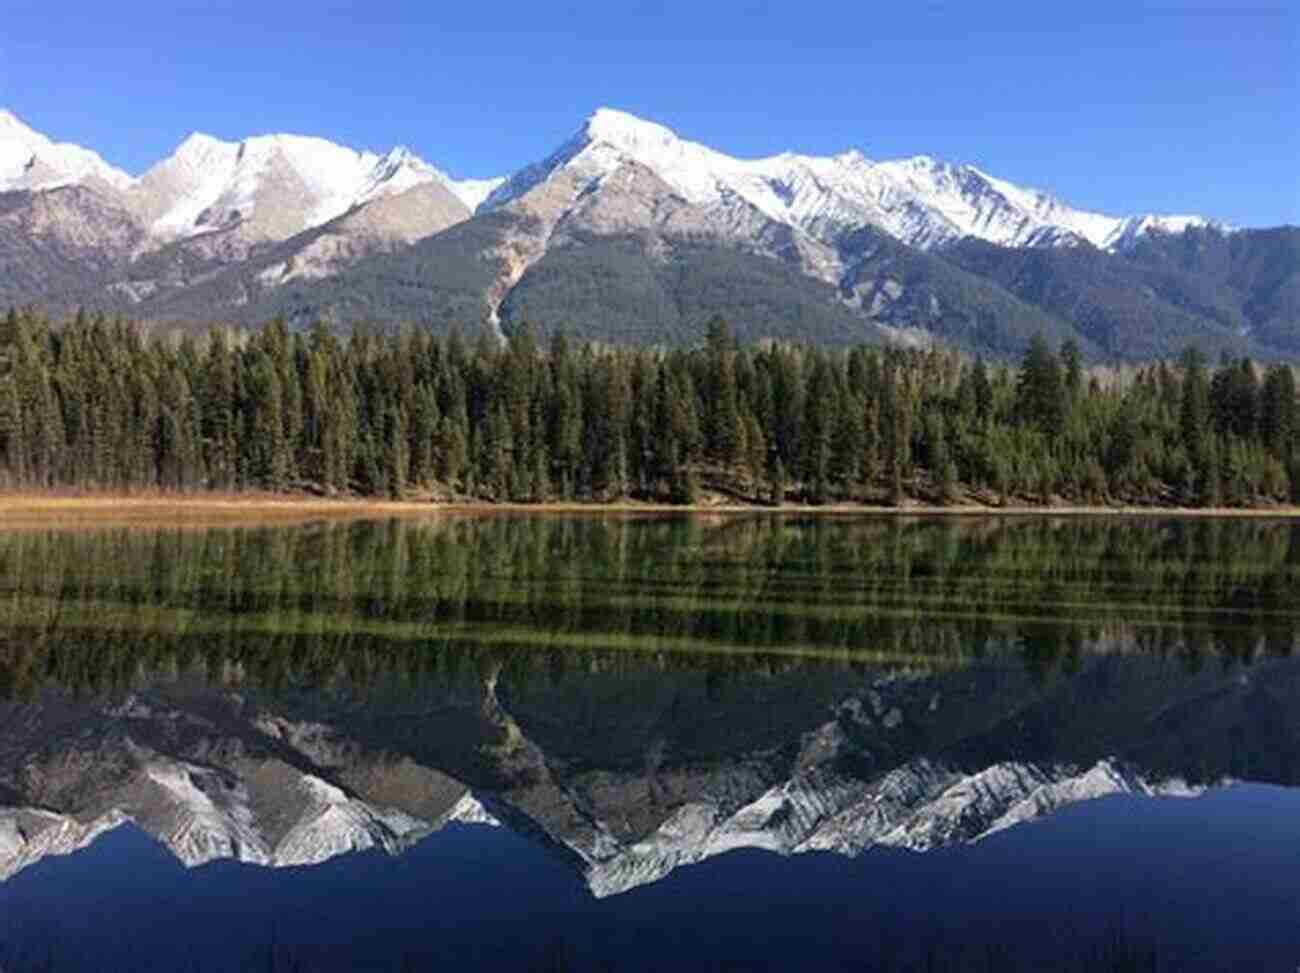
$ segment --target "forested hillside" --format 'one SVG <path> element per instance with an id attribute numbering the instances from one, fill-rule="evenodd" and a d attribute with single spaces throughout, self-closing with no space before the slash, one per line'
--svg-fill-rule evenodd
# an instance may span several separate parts
<path id="1" fill-rule="evenodd" d="M 1247 506 L 1300 500 L 1300 426 L 1293 368 L 1225 356 L 1214 368 L 1196 348 L 1178 360 L 1122 372 L 1085 371 L 1079 346 L 1034 338 L 1018 367 L 993 367 L 951 351 L 858 346 L 834 351 L 807 345 L 740 346 L 726 323 L 715 319 L 702 346 L 666 351 L 571 344 L 561 333 L 540 344 L 525 326 L 504 343 L 433 337 L 424 331 L 339 337 L 324 325 L 296 334 L 277 321 L 254 333 L 149 337 L 130 323 L 86 316 L 55 326 L 34 312 L 10 312 L 0 326 L 0 484 L 12 488 L 259 490 L 528 502 L 639 500 L 688 503 L 715 496 L 758 503 L 1053 502 Z"/>
<path id="2" fill-rule="evenodd" d="M 1252 347 L 1271 358 L 1288 357 L 1300 348 L 1295 322 L 1300 319 L 1300 229 L 1285 227 L 1267 230 L 1242 230 L 1230 234 L 1207 228 L 1190 228 L 1179 234 L 1144 234 L 1125 253 L 1111 253 L 1087 246 L 1007 248 L 969 237 L 940 250 L 944 259 L 1066 322 L 1104 353 L 1106 360 L 1149 361 L 1193 342 L 1216 358 L 1220 353 L 1240 354 Z"/>

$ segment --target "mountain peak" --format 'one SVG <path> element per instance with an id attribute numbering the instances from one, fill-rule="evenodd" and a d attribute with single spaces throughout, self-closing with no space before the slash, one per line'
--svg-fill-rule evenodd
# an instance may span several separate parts
<path id="1" fill-rule="evenodd" d="M 679 141 L 678 136 L 665 126 L 645 120 L 624 111 L 606 107 L 599 107 L 589 116 L 581 131 L 592 141 L 602 141 L 627 151 L 660 148 Z"/>
<path id="2" fill-rule="evenodd" d="M 177 147 L 171 158 L 187 160 L 201 159 L 209 156 L 215 151 L 226 150 L 232 152 L 237 150 L 237 143 L 230 143 L 208 134 L 196 131 L 190 133 Z"/>
<path id="3" fill-rule="evenodd" d="M 485 200 L 492 209 L 519 198 L 562 171 L 582 186 L 592 185 L 631 161 L 641 164 L 691 204 L 725 208 L 741 202 L 776 223 L 786 224 L 826 245 L 863 225 L 874 225 L 910 245 L 927 249 L 971 235 L 1005 246 L 1027 245 L 1033 240 L 1087 241 L 1102 248 L 1117 237 L 1118 218 L 1075 209 L 1047 194 L 992 178 L 974 167 L 955 164 L 925 154 L 885 161 L 872 161 L 856 148 L 828 157 L 783 153 L 763 159 L 739 159 L 679 136 L 666 126 L 608 106 L 596 108 L 575 135 L 547 158 L 516 173 Z"/>
<path id="4" fill-rule="evenodd" d="M 178 148 L 184 148 L 188 146 L 199 147 L 203 147 L 221 144 L 229 144 L 223 140 L 204 132 L 196 131 L 192 131 L 180 144 Z"/>
<path id="5" fill-rule="evenodd" d="M 108 164 L 95 152 L 70 143 L 58 143 L 30 127 L 9 110 L 0 108 L 0 191 L 12 188 L 39 190 L 79 182 L 92 178 L 121 191 L 133 182 L 127 174 Z"/>
<path id="6" fill-rule="evenodd" d="M 46 147 L 51 144 L 51 140 L 33 129 L 21 120 L 17 115 L 6 109 L 0 109 L 0 140 L 11 145 L 18 145 L 29 151 L 39 147 Z"/>
<path id="7" fill-rule="evenodd" d="M 16 114 L 7 109 L 0 108 L 0 134 L 19 133 L 25 134 L 32 133 L 31 128 L 21 121 Z"/>
<path id="8" fill-rule="evenodd" d="M 869 165 L 870 161 L 862 151 L 856 148 L 852 148 L 848 150 L 840 153 L 834 157 L 836 161 L 848 166 L 858 166 Z"/>

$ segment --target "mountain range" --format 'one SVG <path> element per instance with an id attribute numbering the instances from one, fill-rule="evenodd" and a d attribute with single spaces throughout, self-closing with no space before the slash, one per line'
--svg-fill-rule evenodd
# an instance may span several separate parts
<path id="1" fill-rule="evenodd" d="M 1194 797 L 1230 779 L 1233 739 L 1283 741 L 1277 759 L 1252 771 L 1251 778 L 1292 785 L 1293 720 L 1277 721 L 1277 707 L 1300 675 L 1292 660 L 1276 661 L 1251 678 L 1209 670 L 1195 673 L 1127 653 L 1087 657 L 1076 683 L 1043 690 L 1026 675 L 987 665 L 930 675 L 814 668 L 741 676 L 720 696 L 703 672 L 659 672 L 645 712 L 632 717 L 626 701 L 645 673 L 585 673 L 551 684 L 520 680 L 501 667 L 419 687 L 384 683 L 353 694 L 221 688 L 194 674 L 95 699 L 48 690 L 29 702 L 0 702 L 0 883 L 51 855 L 71 854 L 128 821 L 143 829 L 188 867 L 228 858 L 273 868 L 311 865 L 351 851 L 378 848 L 396 856 L 451 821 L 505 827 L 540 843 L 579 873 L 595 897 L 619 894 L 736 848 L 759 848 L 785 855 L 828 851 L 852 857 L 879 845 L 923 851 L 969 842 L 1049 815 L 1066 806 L 1108 795 Z M 583 720 L 572 719 L 575 698 L 587 701 Z M 756 699 L 767 707 L 761 721 L 752 716 Z"/>
<path id="2" fill-rule="evenodd" d="M 1014 185 L 976 168 L 927 157 L 874 162 L 855 150 L 826 158 L 788 153 L 763 159 L 739 160 L 623 112 L 601 108 L 547 157 L 503 178 L 459 181 L 400 146 L 380 155 L 298 135 L 264 135 L 233 143 L 196 133 L 138 178 L 114 168 L 92 150 L 52 140 L 0 110 L 0 304 L 38 303 L 62 314 L 81 306 L 154 322 L 254 324 L 281 315 L 293 325 L 412 322 L 441 330 L 508 332 L 526 320 L 543 333 L 563 328 L 576 338 L 675 345 L 697 341 L 710 317 L 721 313 L 743 339 L 795 339 L 827 344 L 941 338 L 960 347 L 1002 355 L 1016 355 L 1034 333 L 1076 341 L 1093 359 L 1139 359 L 1175 353 L 1191 341 L 1208 350 L 1281 357 L 1300 353 L 1300 228 L 1236 229 L 1202 216 L 1142 214 L 1120 217 L 1081 211 L 1047 193 Z"/>

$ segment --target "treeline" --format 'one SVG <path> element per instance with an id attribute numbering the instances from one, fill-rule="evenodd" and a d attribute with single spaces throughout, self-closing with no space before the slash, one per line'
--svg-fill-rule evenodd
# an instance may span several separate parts
<path id="1" fill-rule="evenodd" d="M 1262 369 L 1247 359 L 1224 359 L 1214 368 L 1195 349 L 1116 379 L 1086 373 L 1077 347 L 1034 339 L 1018 367 L 992 367 L 943 349 L 858 347 L 844 352 L 781 344 L 740 348 L 725 323 L 714 320 L 701 347 L 674 351 L 573 346 L 560 334 L 542 349 L 525 326 L 504 343 L 423 333 L 336 335 L 324 326 L 293 334 L 279 321 L 246 336 L 215 330 L 205 339 L 146 336 L 131 323 L 84 316 L 54 327 L 36 312 L 11 311 L 0 325 L 0 484 L 14 488 L 308 491 L 525 502 L 634 499 L 691 504 L 706 490 L 744 501 L 821 503 L 955 501 L 1246 505 L 1300 500 L 1300 444 L 1295 372 L 1284 364 Z"/>

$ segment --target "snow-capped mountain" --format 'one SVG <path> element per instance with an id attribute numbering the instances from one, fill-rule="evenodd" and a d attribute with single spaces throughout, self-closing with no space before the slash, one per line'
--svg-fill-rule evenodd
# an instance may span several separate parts
<path id="1" fill-rule="evenodd" d="M 1085 247 L 1123 256 L 1146 234 L 1179 232 L 1194 226 L 1222 227 L 1200 217 L 1114 217 L 1077 210 L 1045 193 L 1016 186 L 969 166 L 958 166 L 924 157 L 874 163 L 856 150 L 829 157 L 785 154 L 745 161 L 680 137 L 664 126 L 603 107 L 545 159 L 518 172 L 487 197 L 477 214 L 524 217 L 509 228 L 493 227 L 497 242 L 485 251 L 497 274 L 484 294 L 488 323 L 559 320 L 606 335 L 609 319 L 629 303 L 645 309 L 640 329 L 671 331 L 687 325 L 680 312 L 698 293 L 724 294 L 735 289 L 735 260 L 746 261 L 758 290 L 730 307 L 717 303 L 699 315 L 743 313 L 754 337 L 796 338 L 815 315 L 834 340 L 925 340 L 930 332 L 970 334 L 988 329 L 988 319 L 1014 320 L 1019 334 L 1042 330 L 1059 340 L 1060 322 L 1018 299 L 940 261 L 950 247 L 971 238 L 1003 248 L 1061 250 Z M 571 288 L 555 283 L 582 265 L 584 249 L 597 259 L 600 245 L 635 251 L 644 268 L 610 286 L 608 271 L 598 272 L 607 304 L 573 309 Z M 793 274 L 815 282 L 807 298 L 813 307 L 788 314 L 755 315 L 756 310 L 799 303 Z M 704 282 L 714 265 L 721 280 Z"/>
<path id="2" fill-rule="evenodd" d="M 514 679 L 504 666 L 464 671 L 446 683 L 395 690 L 385 686 L 371 702 L 203 685 L 196 674 L 98 701 L 50 690 L 38 703 L 0 702 L 0 882 L 48 856 L 74 853 L 110 829 L 131 821 L 190 867 L 225 857 L 270 867 L 307 864 L 372 847 L 396 854 L 450 822 L 500 825 L 534 838 L 576 868 L 596 896 L 618 894 L 735 848 L 759 848 L 782 854 L 827 851 L 853 856 L 874 845 L 923 851 L 977 840 L 1107 794 L 1191 798 L 1228 781 L 1235 750 L 1202 746 L 1234 734 L 1247 741 L 1283 739 L 1272 717 L 1300 678 L 1294 659 L 1278 660 L 1250 679 L 1122 654 L 1087 656 L 1078 681 L 1044 697 L 1027 674 L 980 666 L 934 674 L 882 670 L 736 674 L 740 684 L 721 701 L 709 695 L 700 672 L 667 670 L 635 719 L 628 712 L 629 673 L 599 671 L 543 686 Z M 1294 786 L 1294 774 L 1285 752 L 1257 779 Z M 1051 748 L 1029 756 L 1035 727 L 1051 727 Z M 576 698 L 589 707 L 582 730 L 569 718 Z M 386 717 L 398 700 L 401 720 Z"/>
<path id="3" fill-rule="evenodd" d="M 972 774 L 923 759 L 894 770 L 875 781 L 844 779 L 822 771 L 798 775 L 739 808 L 707 803 L 688 804 L 679 809 L 652 834 L 629 846 L 584 857 L 588 886 L 599 899 L 660 880 L 679 867 L 742 848 L 754 848 L 785 855 L 822 851 L 853 857 L 876 845 L 923 852 L 955 844 L 974 843 L 1000 831 L 1045 817 L 1068 805 L 1118 794 L 1154 797 L 1197 797 L 1206 791 L 1177 779 L 1153 782 L 1108 758 L 1089 768 L 1049 767 L 1013 762 L 997 764 Z"/>
<path id="4" fill-rule="evenodd" d="M 400 195 L 421 186 L 436 185 L 458 201 L 455 221 L 467 218 L 501 180 L 456 180 L 400 146 L 384 154 L 351 149 L 317 137 L 280 134 L 258 136 L 231 143 L 198 132 L 187 137 L 172 154 L 136 178 L 108 164 L 91 150 L 67 143 L 57 143 L 26 125 L 10 112 L 0 111 L 0 191 L 41 192 L 71 186 L 85 186 L 100 192 L 108 202 L 123 207 L 145 237 L 137 253 L 191 237 L 237 228 L 247 243 L 278 242 L 327 223 L 377 200 Z M 440 215 L 426 232 L 442 230 L 448 221 Z"/>
<path id="5" fill-rule="evenodd" d="M 325 317 L 343 324 L 362 318 L 504 332 L 525 319 L 543 331 L 563 325 L 574 337 L 604 341 L 690 342 L 714 314 L 729 318 L 743 340 L 787 340 L 834 344 L 880 341 L 927 342 L 933 334 L 973 351 L 1015 355 L 1032 333 L 1077 341 L 1089 357 L 1143 359 L 1195 343 L 1220 351 L 1263 354 L 1294 347 L 1295 317 L 1286 274 L 1255 275 L 1244 265 L 1290 256 L 1266 231 L 1237 231 L 1202 216 L 1106 215 L 1077 209 L 1046 192 L 1022 187 L 977 169 L 924 156 L 876 162 L 857 150 L 824 157 L 791 153 L 741 160 L 624 112 L 601 107 L 547 157 L 503 179 L 458 180 L 401 147 L 380 155 L 309 136 L 276 134 L 228 141 L 196 133 L 138 178 L 115 169 L 87 149 L 53 142 L 6 113 L 0 119 L 0 307 L 36 302 L 61 315 L 85 307 L 151 321 L 256 324 L 281 316 L 297 327 Z M 1198 272 L 1174 249 L 1185 230 L 1240 241 L 1242 246 L 1201 248 L 1216 267 Z"/>
<path id="6" fill-rule="evenodd" d="M 155 245 L 238 225 L 256 240 L 281 241 L 378 199 L 439 182 L 471 212 L 502 208 L 562 173 L 583 193 L 629 163 L 644 167 L 691 206 L 719 210 L 743 206 L 833 247 L 864 225 L 881 229 L 911 246 L 930 248 L 970 235 L 1002 246 L 1063 245 L 1085 241 L 1100 248 L 1123 248 L 1151 230 L 1175 232 L 1213 222 L 1198 216 L 1110 216 L 1077 210 L 1046 193 L 1013 185 L 968 165 L 955 165 L 925 156 L 876 162 L 855 150 L 826 158 L 789 153 L 746 161 L 679 137 L 667 127 L 614 109 L 600 108 L 551 155 L 505 179 L 455 180 L 401 146 L 382 154 L 348 148 L 318 137 L 274 133 L 231 142 L 197 132 L 137 179 L 110 165 L 89 149 L 54 141 L 0 110 L 0 190 L 40 190 L 89 182 L 118 193 Z"/>
<path id="7" fill-rule="evenodd" d="M 0 192 L 17 192 L 0 216 L 0 297 L 62 294 L 94 279 L 98 292 L 129 304 L 175 296 L 220 270 L 258 259 L 250 273 L 265 288 L 328 276 L 366 256 L 390 251 L 465 221 L 501 180 L 456 180 L 402 146 L 383 154 L 352 149 L 316 137 L 276 134 L 230 142 L 195 132 L 172 153 L 137 178 L 110 166 L 88 149 L 54 143 L 7 113 L 0 113 Z"/>
<path id="8" fill-rule="evenodd" d="M 0 110 L 0 193 L 18 190 L 37 191 L 86 182 L 98 182 L 105 187 L 120 191 L 127 189 L 134 181 L 128 174 L 110 165 L 93 151 L 70 143 L 56 143 L 46 136 L 33 130 L 8 111 Z"/>
<path id="9" fill-rule="evenodd" d="M 1005 762 L 970 775 L 923 759 L 872 781 L 839 778 L 822 770 L 803 773 L 736 807 L 727 800 L 690 802 L 674 810 L 653 832 L 631 843 L 619 842 L 602 822 L 564 834 L 542 834 L 572 855 L 592 893 L 600 899 L 658 881 L 680 867 L 745 847 L 787 855 L 824 850 L 852 857 L 875 845 L 926 851 L 958 843 L 974 843 L 994 833 L 1047 816 L 1071 804 L 1117 794 L 1157 797 L 1198 797 L 1206 791 L 1177 779 L 1152 781 L 1108 758 L 1089 768 L 1051 767 Z M 313 776 L 291 775 L 273 764 L 251 767 L 246 778 L 152 755 L 141 763 L 140 777 L 116 804 L 86 820 L 33 807 L 0 808 L 0 883 L 47 857 L 74 854 L 108 832 L 130 822 L 142 827 L 188 868 L 227 858 L 272 868 L 318 864 L 342 854 L 375 848 L 397 855 L 418 840 L 451 823 L 502 826 L 496 815 L 469 791 L 434 820 L 421 820 L 394 808 L 374 807 Z M 536 831 L 537 823 L 527 821 L 524 831 Z"/>
<path id="10" fill-rule="evenodd" d="M 941 760 L 920 756 L 877 776 L 841 773 L 838 760 L 856 750 L 836 721 L 806 733 L 791 777 L 774 756 L 750 755 L 702 774 L 691 797 L 670 807 L 628 807 L 648 782 L 607 780 L 608 793 L 597 799 L 575 780 L 557 778 L 552 763 L 499 700 L 494 676 L 485 681 L 479 718 L 506 731 L 512 753 L 498 755 L 507 779 L 517 773 L 517 785 L 487 800 L 441 771 L 363 747 L 335 727 L 260 711 L 249 721 L 215 726 L 210 702 L 183 709 L 138 695 L 98 712 L 94 750 L 80 753 L 83 742 L 36 757 L 40 771 L 23 772 L 51 803 L 77 805 L 59 813 L 35 803 L 0 808 L 0 883 L 48 857 L 76 853 L 107 832 L 129 823 L 143 829 L 189 868 L 224 858 L 274 868 L 319 864 L 341 854 L 376 848 L 395 855 L 451 822 L 512 827 L 546 842 L 578 869 L 595 897 L 615 895 L 660 880 L 676 869 L 739 848 L 755 848 L 786 855 L 825 850 L 852 857 L 875 845 L 923 851 L 975 841 L 1079 802 L 1115 794 L 1196 797 L 1207 790 L 1175 778 L 1155 780 L 1110 757 L 1088 767 L 1006 760 L 972 772 Z M 879 713 L 878 732 L 894 733 L 905 719 L 882 693 L 910 695 L 913 686 L 888 680 L 840 705 L 838 712 L 866 726 Z M 165 742 L 178 753 L 163 753 L 144 741 Z M 219 704 L 238 712 L 237 700 Z"/>
<path id="11" fill-rule="evenodd" d="M 480 180 L 461 184 L 400 146 L 384 155 L 353 150 L 319 138 L 290 135 L 261 136 L 229 143 L 198 133 L 187 138 L 171 156 L 154 166 L 129 188 L 128 197 L 153 238 L 165 242 L 242 223 L 260 239 L 281 240 L 328 222 L 361 205 L 429 183 L 439 183 L 463 203 L 467 217 L 486 188 Z"/>
<path id="12" fill-rule="evenodd" d="M 1016 186 L 967 165 L 954 165 L 925 156 L 875 163 L 856 150 L 825 158 L 787 153 L 758 160 L 741 160 L 679 137 L 666 127 L 608 108 L 598 109 L 572 137 L 542 162 L 519 171 L 485 200 L 485 208 L 504 206 L 562 172 L 589 189 L 629 162 L 643 165 L 695 206 L 716 207 L 741 199 L 770 219 L 799 229 L 832 246 L 866 224 L 884 230 L 910 246 L 932 248 L 969 235 L 1003 246 L 1056 245 L 1084 241 L 1104 249 L 1131 243 L 1135 235 L 1152 230 L 1179 232 L 1188 226 L 1211 223 L 1203 217 L 1115 217 L 1077 210 L 1046 193 Z"/>

